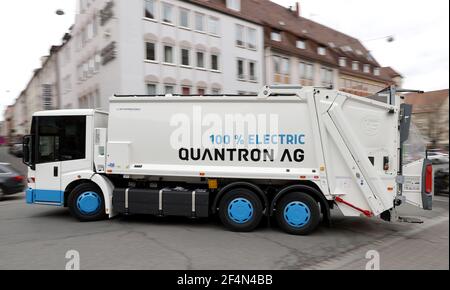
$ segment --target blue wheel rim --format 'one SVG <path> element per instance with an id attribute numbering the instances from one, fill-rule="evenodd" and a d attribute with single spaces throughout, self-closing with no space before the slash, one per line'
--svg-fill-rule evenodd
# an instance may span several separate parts
<path id="1" fill-rule="evenodd" d="M 80 212 L 85 215 L 93 215 L 99 212 L 100 211 L 101 203 L 101 199 L 97 192 L 85 192 L 78 197 L 77 202 L 77 207 Z"/>
<path id="2" fill-rule="evenodd" d="M 284 218 L 287 224 L 295 228 L 301 228 L 308 224 L 311 218 L 311 212 L 308 206 L 304 203 L 298 201 L 294 201 L 286 205 L 284 211 Z"/>
<path id="3" fill-rule="evenodd" d="M 229 203 L 228 210 L 228 215 L 230 219 L 234 222 L 238 224 L 244 224 L 250 221 L 253 217 L 254 213 L 254 209 L 252 204 L 248 199 L 242 198 L 236 198 Z"/>

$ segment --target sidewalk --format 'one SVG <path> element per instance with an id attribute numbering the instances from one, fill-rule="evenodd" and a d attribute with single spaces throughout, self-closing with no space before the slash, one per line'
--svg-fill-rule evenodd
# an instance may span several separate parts
<path id="1" fill-rule="evenodd" d="M 316 265 L 313 269 L 330 270 L 366 270 L 366 265 L 369 261 L 366 257 L 367 252 L 375 250 L 379 253 L 381 270 L 449 270 L 449 220 L 448 215 L 434 220 L 430 220 L 416 229 L 403 235 L 394 237 L 384 241 L 378 241 L 375 243 L 350 252 L 343 256 Z"/>

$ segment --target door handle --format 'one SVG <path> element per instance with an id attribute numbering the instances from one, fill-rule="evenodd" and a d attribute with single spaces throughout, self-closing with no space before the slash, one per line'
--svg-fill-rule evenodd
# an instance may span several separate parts
<path id="1" fill-rule="evenodd" d="M 58 168 L 56 165 L 54 168 L 54 177 L 58 177 L 59 173 L 58 172 Z"/>

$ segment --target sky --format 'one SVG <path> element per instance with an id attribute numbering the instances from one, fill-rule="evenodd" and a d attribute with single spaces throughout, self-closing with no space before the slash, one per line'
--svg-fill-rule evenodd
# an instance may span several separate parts
<path id="1" fill-rule="evenodd" d="M 449 88 L 449 0 L 300 0 L 302 16 L 331 27 L 361 40 L 382 66 L 391 66 L 405 76 L 404 88 L 430 90 Z M 76 0 L 15 0 L 13 1 L 0 1 L 0 120 L 2 120 L 4 107 L 14 103 L 15 99 L 26 86 L 34 69 L 40 67 L 40 58 L 48 53 L 51 45 L 61 43 L 61 38 L 75 20 Z M 295 0 L 273 0 L 284 6 L 295 6 Z M 392 35 L 395 37 L 395 41 L 389 44 L 383 37 Z M 56 16 L 55 11 L 61 8 L 67 13 L 63 16 Z"/>

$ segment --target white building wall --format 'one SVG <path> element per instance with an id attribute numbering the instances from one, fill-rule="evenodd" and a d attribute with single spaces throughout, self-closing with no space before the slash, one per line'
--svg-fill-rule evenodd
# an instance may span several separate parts
<path id="1" fill-rule="evenodd" d="M 257 25 L 204 8 L 181 1 L 169 0 L 163 2 L 173 5 L 173 25 L 166 24 L 161 21 L 162 1 L 156 1 L 156 11 L 154 20 L 146 19 L 144 15 L 144 0 L 134 0 L 119 3 L 120 33 L 120 47 L 119 52 L 121 67 L 121 94 L 146 94 L 146 83 L 157 80 L 158 93 L 164 93 L 163 88 L 167 80 L 176 79 L 175 93 L 181 93 L 182 85 L 189 82 L 192 86 L 191 93 L 197 93 L 196 86 L 205 82 L 207 84 L 206 93 L 211 93 L 213 86 L 220 85 L 222 93 L 235 94 L 239 91 L 256 92 L 261 88 L 263 77 L 263 29 Z M 257 30 L 257 49 L 253 50 L 236 47 L 236 38 L 235 27 L 236 23 Z M 255 61 L 257 65 L 257 82 L 242 82 L 237 79 L 237 58 Z M 193 29 L 195 22 L 195 13 L 205 14 L 206 19 L 212 17 L 219 19 L 219 36 L 214 36 L 208 33 L 198 32 Z M 145 61 L 145 41 L 151 41 L 156 44 L 156 62 Z M 163 64 L 163 48 L 166 43 L 174 46 L 174 65 Z M 201 46 L 205 48 L 206 69 L 195 69 L 196 49 Z M 179 8 L 190 10 L 190 30 L 179 26 Z M 181 66 L 181 47 L 186 47 L 190 49 L 190 58 L 191 66 L 187 68 Z M 210 56 L 212 52 L 219 52 L 219 72 L 213 72 L 210 68 Z"/>

